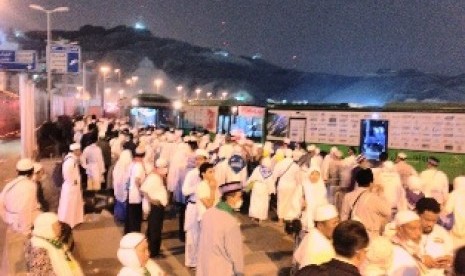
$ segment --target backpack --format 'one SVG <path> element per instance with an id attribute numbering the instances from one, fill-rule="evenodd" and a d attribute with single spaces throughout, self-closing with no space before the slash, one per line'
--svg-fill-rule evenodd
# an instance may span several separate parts
<path id="1" fill-rule="evenodd" d="M 63 174 L 63 169 L 62 171 L 63 163 L 69 158 L 71 158 L 71 156 L 69 156 L 60 161 L 61 162 L 56 162 L 55 166 L 52 171 L 51 177 L 53 182 L 56 187 L 61 188 L 64 181 Z"/>

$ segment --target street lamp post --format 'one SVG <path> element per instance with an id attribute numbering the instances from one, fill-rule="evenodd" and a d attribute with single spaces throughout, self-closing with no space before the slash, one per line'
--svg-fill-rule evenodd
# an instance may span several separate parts
<path id="1" fill-rule="evenodd" d="M 69 7 L 65 6 L 47 10 L 43 7 L 35 4 L 31 4 L 28 6 L 32 9 L 40 11 L 46 13 L 47 17 L 47 34 L 46 57 L 47 79 L 47 89 L 48 99 L 47 108 L 48 108 L 47 112 L 48 120 L 51 120 L 51 110 L 52 94 L 51 90 L 52 84 L 51 64 L 50 55 L 51 42 L 52 38 L 51 25 L 51 14 L 59 12 L 65 12 L 69 11 Z"/>
<path id="2" fill-rule="evenodd" d="M 82 75 L 83 73 L 82 80 L 83 94 L 86 93 L 87 89 L 87 78 L 86 80 L 87 67 L 86 65 L 94 62 L 94 60 L 88 60 L 82 63 Z"/>
<path id="3" fill-rule="evenodd" d="M 154 80 L 154 83 L 156 87 L 157 93 L 158 94 L 159 94 L 159 90 L 161 85 L 162 85 L 163 82 L 162 79 L 158 78 Z"/>
<path id="4" fill-rule="evenodd" d="M 182 91 L 183 90 L 183 86 L 179 85 L 175 88 L 177 89 L 179 99 L 182 101 L 184 100 L 183 97 L 184 99 Z"/>
<path id="5" fill-rule="evenodd" d="M 106 74 L 111 70 L 110 67 L 106 66 L 101 66 L 100 69 L 100 71 L 103 75 L 103 89 L 101 95 L 101 101 L 102 111 L 102 115 L 105 116 L 105 103 L 106 83 Z"/>
<path id="6" fill-rule="evenodd" d="M 199 88 L 198 87 L 195 91 L 197 100 L 199 100 L 199 97 L 202 90 Z"/>

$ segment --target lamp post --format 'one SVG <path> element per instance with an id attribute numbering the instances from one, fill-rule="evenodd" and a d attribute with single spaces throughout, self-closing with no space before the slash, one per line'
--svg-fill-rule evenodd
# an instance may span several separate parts
<path id="1" fill-rule="evenodd" d="M 47 89 L 48 99 L 47 106 L 48 110 L 47 111 L 48 120 L 51 120 L 51 112 L 52 92 L 51 93 L 52 86 L 52 81 L 50 53 L 51 43 L 52 38 L 51 27 L 51 14 L 59 12 L 65 12 L 69 11 L 69 8 L 65 6 L 47 10 L 43 7 L 35 4 L 31 4 L 28 6 L 32 9 L 46 13 L 47 17 L 47 34 L 46 57 L 47 79 Z"/>
<path id="2" fill-rule="evenodd" d="M 162 79 L 158 78 L 154 80 L 154 85 L 156 86 L 156 90 L 157 94 L 159 94 L 159 90 L 161 85 L 162 85 L 163 81 Z"/>
<path id="3" fill-rule="evenodd" d="M 82 77 L 82 81 L 83 93 L 86 93 L 87 89 L 87 81 L 86 76 L 87 68 L 87 64 L 90 64 L 94 62 L 94 60 L 88 60 L 82 63 L 82 72 L 83 76 Z"/>
<path id="4" fill-rule="evenodd" d="M 173 107 L 176 113 L 176 128 L 182 128 L 182 122 L 181 117 L 180 115 L 183 104 L 182 103 L 180 100 L 175 100 L 173 104 Z"/>
<path id="5" fill-rule="evenodd" d="M 117 74 L 118 78 L 118 83 L 120 86 L 121 82 L 121 69 L 117 68 L 118 69 L 114 69 L 114 73 Z"/>
<path id="6" fill-rule="evenodd" d="M 182 89 L 183 91 L 183 86 L 179 85 L 176 87 L 176 88 L 178 92 L 178 95 L 180 96 L 178 96 L 181 101 L 183 101 L 183 96 Z"/>
<path id="7" fill-rule="evenodd" d="M 195 91 L 197 100 L 199 99 L 200 94 L 202 90 L 199 88 L 198 87 Z"/>
<path id="8" fill-rule="evenodd" d="M 226 98 L 228 94 L 228 92 L 222 92 L 222 99 L 225 100 L 226 100 Z"/>
<path id="9" fill-rule="evenodd" d="M 112 69 L 108 66 L 101 66 L 100 69 L 100 71 L 103 75 L 103 91 L 101 95 L 101 101 L 102 111 L 102 115 L 105 116 L 105 104 L 106 84 L 106 74 Z"/>

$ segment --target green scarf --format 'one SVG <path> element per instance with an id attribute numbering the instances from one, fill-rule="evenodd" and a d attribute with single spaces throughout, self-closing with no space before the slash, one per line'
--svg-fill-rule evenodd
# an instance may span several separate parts
<path id="1" fill-rule="evenodd" d="M 216 209 L 217 207 L 218 209 L 226 212 L 232 215 L 234 214 L 234 209 L 227 204 L 226 202 L 222 201 L 221 201 L 216 205 Z"/>

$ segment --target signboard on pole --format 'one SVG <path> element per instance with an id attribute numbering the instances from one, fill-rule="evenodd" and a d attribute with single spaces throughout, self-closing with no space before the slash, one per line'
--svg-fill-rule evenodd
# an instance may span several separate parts
<path id="1" fill-rule="evenodd" d="M 37 55 L 35 51 L 29 50 L 17 50 L 19 51 L 11 50 L 0 50 L 0 68 L 9 71 L 31 71 L 36 69 Z"/>
<path id="2" fill-rule="evenodd" d="M 69 45 L 52 45 L 50 51 L 50 67 L 53 72 L 59 74 L 76 74 L 80 72 L 80 56 L 81 51 L 80 46 L 68 44 Z"/>

